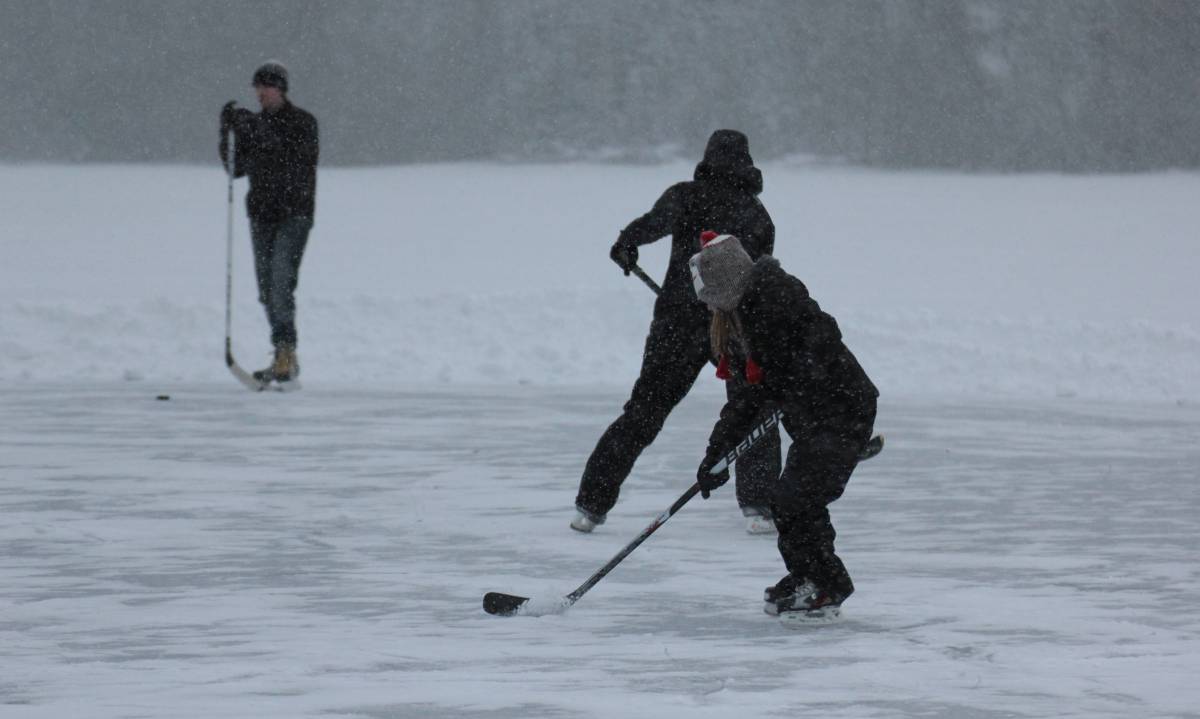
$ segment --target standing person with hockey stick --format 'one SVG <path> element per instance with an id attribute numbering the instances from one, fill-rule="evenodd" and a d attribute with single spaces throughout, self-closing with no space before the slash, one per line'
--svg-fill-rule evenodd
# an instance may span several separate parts
<path id="1" fill-rule="evenodd" d="M 287 95 L 289 86 L 288 70 L 273 60 L 258 67 L 251 80 L 261 107 L 260 114 L 236 107 L 232 100 L 223 107 L 220 114 L 221 138 L 219 149 L 223 163 L 229 164 L 228 133 L 234 133 L 234 177 L 249 176 L 250 189 L 245 200 L 250 221 L 259 298 L 267 313 L 275 359 L 269 367 L 253 373 L 256 380 L 264 384 L 275 382 L 285 385 L 299 378 L 294 293 L 298 283 L 299 268 L 314 219 L 317 162 L 319 151 L 317 122 L 311 114 L 291 103 Z"/>
<path id="2" fill-rule="evenodd" d="M 745 376 L 751 383 L 751 389 L 730 398 L 713 430 L 697 476 L 703 498 L 728 479 L 728 472 L 711 473 L 728 451 L 737 445 L 764 410 L 782 410 L 783 424 L 793 439 L 781 477 L 771 485 L 769 504 L 779 533 L 778 548 L 789 574 L 764 592 L 765 611 L 791 619 L 822 620 L 838 617 L 841 603 L 855 590 L 848 573 L 834 549 L 835 534 L 827 506 L 841 495 L 872 434 L 878 391 L 844 343 L 836 321 L 811 298 L 803 282 L 785 272 L 772 256 L 753 260 L 737 237 L 726 235 L 711 239 L 689 262 L 696 295 L 712 309 L 711 344 L 730 376 Z"/>
<path id="3" fill-rule="evenodd" d="M 684 398 L 710 357 L 708 335 L 710 312 L 694 295 L 689 285 L 688 259 L 700 248 L 700 234 L 707 230 L 735 234 L 744 239 L 746 249 L 754 258 L 773 252 L 774 224 L 758 197 L 762 190 L 762 175 L 750 156 L 746 135 L 733 130 L 718 130 L 710 136 L 702 161 L 696 167 L 693 180 L 669 186 L 648 213 L 630 223 L 620 234 L 609 255 L 627 274 L 637 269 L 638 247 L 672 235 L 672 247 L 666 277 L 657 301 L 645 346 L 641 372 L 620 415 L 603 433 L 584 468 L 575 502 L 577 513 L 570 526 L 577 531 L 589 532 L 603 522 L 617 500 L 620 488 L 642 451 L 654 441 L 673 408 Z M 775 429 L 736 464 L 737 499 L 752 533 L 773 531 L 766 494 L 768 485 L 779 474 L 781 441 Z M 734 380 L 726 386 L 731 397 L 741 392 L 743 383 Z"/>

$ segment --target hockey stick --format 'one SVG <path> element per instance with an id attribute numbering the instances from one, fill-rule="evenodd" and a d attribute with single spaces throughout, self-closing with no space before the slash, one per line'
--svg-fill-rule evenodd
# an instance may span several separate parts
<path id="1" fill-rule="evenodd" d="M 640 534 L 578 588 L 566 596 L 546 606 L 538 606 L 528 597 L 497 592 L 488 592 L 483 598 L 483 609 L 489 614 L 501 616 L 511 616 L 519 614 L 534 616 L 564 612 L 568 609 L 698 493 L 701 489 L 696 482 L 666 510 L 658 515 Z M 730 466 L 773 427 L 781 421 L 782 413 L 776 410 L 765 420 L 753 429 L 748 436 L 715 465 L 710 472 L 718 474 Z M 859 462 L 874 457 L 883 449 L 884 441 L 882 435 L 875 435 L 860 454 Z"/>
<path id="2" fill-rule="evenodd" d="M 744 454 L 770 430 L 782 422 L 783 414 L 781 410 L 776 410 L 758 425 L 752 429 L 749 435 L 733 449 L 728 452 L 723 459 L 714 466 L 712 473 L 717 474 L 734 465 L 737 459 Z M 872 458 L 880 453 L 884 446 L 884 435 L 874 435 L 859 454 L 857 461 L 861 462 Z"/>
<path id="3" fill-rule="evenodd" d="M 483 598 L 483 609 L 489 614 L 507 616 L 518 614 L 538 615 L 565 611 L 577 601 L 699 492 L 701 487 L 696 482 L 666 510 L 658 515 L 640 534 L 578 588 L 565 597 L 541 608 L 530 605 L 531 598 L 497 592 L 488 592 Z M 776 410 L 762 423 L 753 429 L 749 435 L 712 468 L 712 474 L 719 474 L 732 464 L 754 444 L 765 435 L 768 430 L 780 421 L 781 413 Z"/>
<path id="4" fill-rule="evenodd" d="M 661 287 L 640 268 L 637 264 L 633 264 L 630 268 L 630 272 L 637 276 L 641 280 L 657 295 L 661 295 L 662 291 Z"/>
<path id="5" fill-rule="evenodd" d="M 235 378 L 250 390 L 261 391 L 266 387 L 238 364 L 233 356 L 231 341 L 232 309 L 233 245 L 234 221 L 234 154 L 236 150 L 236 138 L 230 128 L 227 137 L 227 148 L 225 167 L 227 172 L 227 227 L 225 341 L 225 363 Z"/>
<path id="6" fill-rule="evenodd" d="M 661 296 L 663 289 L 636 264 L 632 264 L 629 271 L 643 281 L 656 295 Z M 718 362 L 710 356 L 709 361 L 714 367 L 718 366 Z"/>
<path id="7" fill-rule="evenodd" d="M 574 604 L 588 591 L 700 491 L 698 483 L 694 484 L 665 511 L 659 514 L 650 525 L 578 588 L 565 597 L 544 608 L 530 607 L 531 598 L 497 592 L 488 592 L 483 599 L 483 609 L 490 614 L 504 616 L 519 614 L 537 615 L 562 612 Z"/>

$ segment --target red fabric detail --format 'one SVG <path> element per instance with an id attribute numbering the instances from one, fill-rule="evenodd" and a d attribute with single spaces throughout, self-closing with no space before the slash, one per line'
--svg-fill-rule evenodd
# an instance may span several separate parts
<path id="1" fill-rule="evenodd" d="M 716 372 L 716 377 L 722 380 L 727 380 L 730 378 L 729 363 L 728 357 L 723 354 L 720 357 Z"/>
<path id="2" fill-rule="evenodd" d="M 761 383 L 763 376 L 763 372 L 760 366 L 754 361 L 752 357 L 747 357 L 746 366 L 746 378 L 748 383 L 754 385 Z"/>
<path id="3" fill-rule="evenodd" d="M 706 230 L 701 233 L 700 237 L 701 249 L 714 239 L 719 236 L 718 233 L 710 230 Z"/>

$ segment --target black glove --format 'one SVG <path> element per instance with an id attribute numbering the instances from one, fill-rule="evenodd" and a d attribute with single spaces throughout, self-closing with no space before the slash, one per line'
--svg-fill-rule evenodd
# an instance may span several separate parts
<path id="1" fill-rule="evenodd" d="M 716 453 L 710 450 L 706 455 L 697 472 L 697 481 L 701 490 L 701 497 L 707 500 L 712 491 L 725 484 L 730 478 L 728 465 L 720 472 L 716 474 L 711 473 L 712 468 L 722 459 L 722 455 Z"/>
<path id="2" fill-rule="evenodd" d="M 254 117 L 254 113 L 246 108 L 238 108 L 235 101 L 230 101 L 223 106 L 220 114 L 221 132 L 222 136 L 226 135 L 230 129 L 238 133 L 246 131 L 252 124 Z"/>
<path id="3" fill-rule="evenodd" d="M 636 246 L 627 245 L 618 240 L 613 246 L 610 251 L 610 257 L 623 271 L 627 277 L 638 261 L 638 250 Z"/>
<path id="4" fill-rule="evenodd" d="M 236 101 L 229 101 L 223 105 L 220 114 L 220 124 L 221 134 L 225 135 L 232 126 L 233 126 L 236 112 Z"/>

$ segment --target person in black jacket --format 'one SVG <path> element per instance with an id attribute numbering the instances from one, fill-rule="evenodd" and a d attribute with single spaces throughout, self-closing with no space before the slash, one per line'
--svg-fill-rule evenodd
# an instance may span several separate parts
<path id="1" fill-rule="evenodd" d="M 672 235 L 672 247 L 667 271 L 646 340 L 641 371 L 621 414 L 601 436 L 584 469 L 575 502 L 577 513 L 570 527 L 587 533 L 603 522 L 617 500 L 619 490 L 642 451 L 653 442 L 673 408 L 683 399 L 710 358 L 708 336 L 710 312 L 692 293 L 687 262 L 699 248 L 702 231 L 738 234 L 753 258 L 773 251 L 775 229 L 770 216 L 758 198 L 762 190 L 762 174 L 753 164 L 745 134 L 732 130 L 718 130 L 712 134 L 692 180 L 669 186 L 648 213 L 630 223 L 619 235 L 609 255 L 628 274 L 638 261 L 638 247 Z M 780 440 L 776 429 L 747 456 L 736 463 L 737 499 L 751 532 L 773 532 L 766 495 L 768 484 L 779 474 Z M 731 397 L 740 391 L 741 384 L 733 381 L 726 386 Z"/>
<path id="2" fill-rule="evenodd" d="M 260 66 L 254 74 L 252 83 L 262 108 L 257 114 L 228 102 L 221 110 L 221 139 L 219 149 L 222 160 L 228 167 L 228 135 L 234 134 L 234 177 L 249 176 L 250 189 L 245 200 L 250 221 L 259 298 L 266 311 L 275 352 L 272 366 L 253 374 L 260 381 L 290 382 L 299 375 L 294 293 L 298 282 L 299 268 L 314 220 L 316 175 L 319 150 L 317 122 L 311 114 L 292 104 L 288 98 L 288 71 L 283 65 L 272 61 Z"/>
<path id="3" fill-rule="evenodd" d="M 690 261 L 695 292 L 714 311 L 710 340 L 731 374 L 755 377 L 752 387 L 729 400 L 712 432 L 697 477 L 703 497 L 728 480 L 728 471 L 715 475 L 709 471 L 749 433 L 764 410 L 782 409 L 784 426 L 793 439 L 782 474 L 770 489 L 770 507 L 779 533 L 778 547 L 789 574 L 764 593 L 767 613 L 805 619 L 826 619 L 838 616 L 841 604 L 854 590 L 849 574 L 834 548 L 835 533 L 827 506 L 841 496 L 873 429 L 878 391 L 844 343 L 837 322 L 812 299 L 802 281 L 786 273 L 772 256 L 752 259 L 736 237 L 724 236 L 711 240 Z"/>

